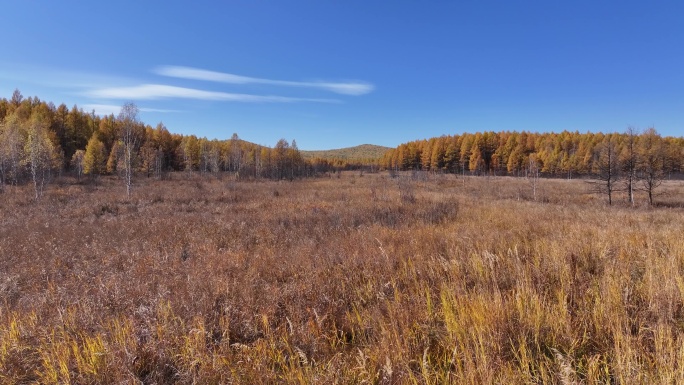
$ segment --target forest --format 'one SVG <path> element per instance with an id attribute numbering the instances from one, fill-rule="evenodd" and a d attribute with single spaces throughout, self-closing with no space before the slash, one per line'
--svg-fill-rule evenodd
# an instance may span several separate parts
<path id="1" fill-rule="evenodd" d="M 277 179 L 290 179 L 327 171 L 333 168 L 333 162 L 317 157 L 304 160 L 295 141 L 279 140 L 274 147 L 267 147 L 240 140 L 236 133 L 228 140 L 210 140 L 192 135 L 172 134 L 161 122 L 154 127 L 139 121 L 137 107 L 132 110 L 130 116 L 110 115 L 101 117 L 92 112 L 88 113 L 74 105 L 70 110 L 64 103 L 58 106 L 35 97 L 24 98 L 20 91 L 16 90 L 10 99 L 0 99 L 0 189 L 5 185 L 32 182 L 36 185 L 36 196 L 40 195 L 44 185 L 56 175 L 66 172 L 93 178 L 99 175 L 123 173 L 140 174 L 161 179 L 170 171 L 196 171 L 202 173 L 232 172 L 242 177 Z M 337 160 L 334 165 L 339 168 L 348 167 L 348 163 Z M 125 162 L 127 146 L 131 151 L 130 162 Z M 123 134 L 127 125 L 131 129 L 126 141 Z"/>
<path id="2" fill-rule="evenodd" d="M 647 190 L 651 204 L 655 190 L 665 178 L 678 177 L 684 170 L 684 137 L 661 137 L 653 127 L 642 131 L 630 127 L 623 133 L 583 133 L 565 131 L 558 133 L 506 132 L 483 132 L 444 136 L 404 143 L 378 157 L 380 146 L 360 146 L 347 152 L 319 151 L 300 152 L 295 141 L 279 140 L 274 147 L 263 146 L 241 140 L 236 133 L 226 141 L 172 133 L 160 122 L 154 127 L 139 121 L 137 106 L 132 105 L 127 114 L 100 116 L 73 106 L 70 110 L 64 103 L 58 106 L 35 97 L 24 98 L 18 89 L 10 99 L 0 99 L 0 190 L 5 185 L 33 182 L 36 199 L 41 195 L 45 185 L 55 176 L 65 172 L 94 179 L 99 175 L 119 174 L 129 181 L 134 174 L 163 179 L 170 171 L 182 171 L 208 173 L 232 172 L 239 178 L 290 179 L 318 175 L 325 172 L 355 169 L 402 171 L 410 170 L 473 175 L 543 176 L 568 178 L 581 177 L 596 179 L 596 191 L 606 193 L 611 204 L 613 192 L 626 186 L 631 203 L 636 189 Z"/>
<path id="3" fill-rule="evenodd" d="M 420 170 L 459 173 L 469 173 L 473 175 L 526 175 L 532 170 L 537 170 L 544 175 L 568 178 L 595 175 L 601 171 L 601 165 L 609 155 L 615 155 L 615 165 L 621 167 L 632 167 L 631 163 L 639 163 L 633 167 L 658 167 L 660 172 L 667 174 L 681 173 L 684 168 L 684 137 L 661 137 L 653 127 L 642 132 L 630 127 L 623 133 L 584 133 L 564 131 L 559 133 L 505 132 L 487 132 L 439 137 L 405 143 L 386 153 L 381 160 L 381 166 L 387 169 L 404 170 Z M 651 160 L 658 164 L 646 165 Z"/>

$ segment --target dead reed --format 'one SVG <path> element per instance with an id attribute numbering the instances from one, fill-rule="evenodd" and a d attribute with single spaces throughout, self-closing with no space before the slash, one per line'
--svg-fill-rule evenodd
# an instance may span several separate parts
<path id="1" fill-rule="evenodd" d="M 127 200 L 117 181 L 104 178 L 96 186 L 65 183 L 54 186 L 36 203 L 25 189 L 8 187 L 0 199 L 0 383 L 182 383 L 284 383 L 389 384 L 486 383 L 605 384 L 684 383 L 684 195 L 682 182 L 667 182 L 661 207 L 606 207 L 601 197 L 588 195 L 582 180 L 541 180 L 534 197 L 526 180 L 513 178 L 462 178 L 434 175 L 416 177 L 348 173 L 339 177 L 290 182 L 251 182 L 176 176 L 170 181 L 144 181 Z"/>

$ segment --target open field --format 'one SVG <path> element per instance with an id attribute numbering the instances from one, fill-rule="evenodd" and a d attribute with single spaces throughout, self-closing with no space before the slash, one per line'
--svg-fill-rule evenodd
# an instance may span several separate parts
<path id="1" fill-rule="evenodd" d="M 461 178 L 439 175 L 400 175 L 347 173 L 337 177 L 285 182 L 231 180 L 174 175 L 171 181 L 138 180 L 129 201 L 119 180 L 103 178 L 98 185 L 64 183 L 50 186 L 42 200 L 33 201 L 30 186 L 6 189 L 0 197 L 0 383 L 141 383 L 148 384 L 301 383 L 374 384 L 494 383 L 605 384 L 684 383 L 684 181 L 664 181 L 658 207 L 650 208 L 639 194 L 636 207 L 606 205 L 602 196 L 590 195 L 586 182 L 575 180 L 539 180 L 535 201 L 529 180 L 510 178 Z"/>

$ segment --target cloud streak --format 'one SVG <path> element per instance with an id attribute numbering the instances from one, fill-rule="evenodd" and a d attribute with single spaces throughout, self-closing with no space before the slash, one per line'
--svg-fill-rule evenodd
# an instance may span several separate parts
<path id="1" fill-rule="evenodd" d="M 210 91 L 159 84 L 142 84 L 142 85 L 126 87 L 110 87 L 91 90 L 84 93 L 87 97 L 103 99 L 134 100 L 146 100 L 169 99 L 175 98 L 217 101 L 243 102 L 252 103 L 284 103 L 307 102 L 330 103 L 339 103 L 339 101 L 333 99 L 301 98 L 280 96 L 233 93 Z"/>
<path id="2" fill-rule="evenodd" d="M 305 82 L 277 80 L 250 77 L 189 67 L 177 66 L 162 66 L 155 69 L 154 72 L 163 76 L 187 79 L 208 81 L 235 84 L 260 84 L 280 86 L 314 88 L 328 91 L 339 94 L 357 96 L 366 94 L 372 92 L 375 88 L 372 84 L 364 82 L 325 82 L 321 81 L 311 82 Z"/>
<path id="3" fill-rule="evenodd" d="M 120 112 L 122 105 L 100 104 L 86 104 L 82 106 L 85 111 L 89 111 L 94 110 L 96 114 L 100 115 L 104 115 L 117 114 Z M 161 109 L 151 108 L 142 107 L 138 109 L 142 112 L 151 112 L 166 113 L 183 112 L 178 110 Z"/>

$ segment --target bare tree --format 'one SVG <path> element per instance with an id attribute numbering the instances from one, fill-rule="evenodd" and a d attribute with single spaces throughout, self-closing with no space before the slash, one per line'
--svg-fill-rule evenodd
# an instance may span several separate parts
<path id="1" fill-rule="evenodd" d="M 665 158 L 663 140 L 654 128 L 648 128 L 641 137 L 639 144 L 638 171 L 642 184 L 642 190 L 648 193 L 649 204 L 653 206 L 653 200 L 655 191 L 661 184 L 664 178 L 664 160 Z"/>
<path id="2" fill-rule="evenodd" d="M 7 178 L 7 172 L 9 168 L 9 160 L 6 153 L 6 140 L 5 138 L 6 134 L 6 130 L 4 122 L 0 121 L 0 191 L 2 193 L 5 182 Z"/>
<path id="3" fill-rule="evenodd" d="M 239 137 L 235 132 L 230 139 L 229 154 L 229 170 L 233 172 L 238 172 L 240 169 L 243 156 Z"/>
<path id="4" fill-rule="evenodd" d="M 219 143 L 215 140 L 209 141 L 205 139 L 202 139 L 200 145 L 200 170 L 202 174 L 209 173 L 218 174 L 220 170 L 220 154 Z"/>
<path id="5" fill-rule="evenodd" d="M 162 179 L 162 173 L 164 165 L 164 152 L 161 146 L 155 151 L 154 164 L 154 177 L 159 180 Z"/>
<path id="6" fill-rule="evenodd" d="M 119 114 L 118 118 L 121 125 L 121 132 L 123 156 L 123 175 L 127 197 L 130 197 L 132 186 L 132 181 L 134 169 L 134 160 L 139 142 L 136 130 L 138 123 L 138 117 L 139 111 L 137 107 L 134 103 L 130 102 L 123 105 Z"/>
<path id="7" fill-rule="evenodd" d="M 637 176 L 637 163 L 638 157 L 637 148 L 638 130 L 633 127 L 628 127 L 626 131 L 626 141 L 623 150 L 620 155 L 621 169 L 623 173 L 625 185 L 625 190 L 627 191 L 629 204 L 634 205 L 634 192 L 636 188 Z"/>
<path id="8" fill-rule="evenodd" d="M 594 186 L 594 192 L 607 195 L 609 205 L 612 205 L 612 197 L 617 188 L 617 184 L 619 179 L 619 165 L 617 147 L 617 143 L 611 134 L 605 136 L 604 140 L 595 147 L 594 160 L 593 165 L 597 180 L 591 181 Z"/>
<path id="9" fill-rule="evenodd" d="M 531 155 L 529 158 L 529 165 L 527 169 L 527 177 L 533 192 L 533 197 L 534 201 L 537 201 L 537 193 L 539 181 L 539 167 L 537 162 L 536 155 Z"/>
<path id="10" fill-rule="evenodd" d="M 212 173 L 218 176 L 220 169 L 220 155 L 219 142 L 215 141 L 210 142 L 205 156 L 206 158 L 206 162 L 208 166 L 208 170 Z"/>

